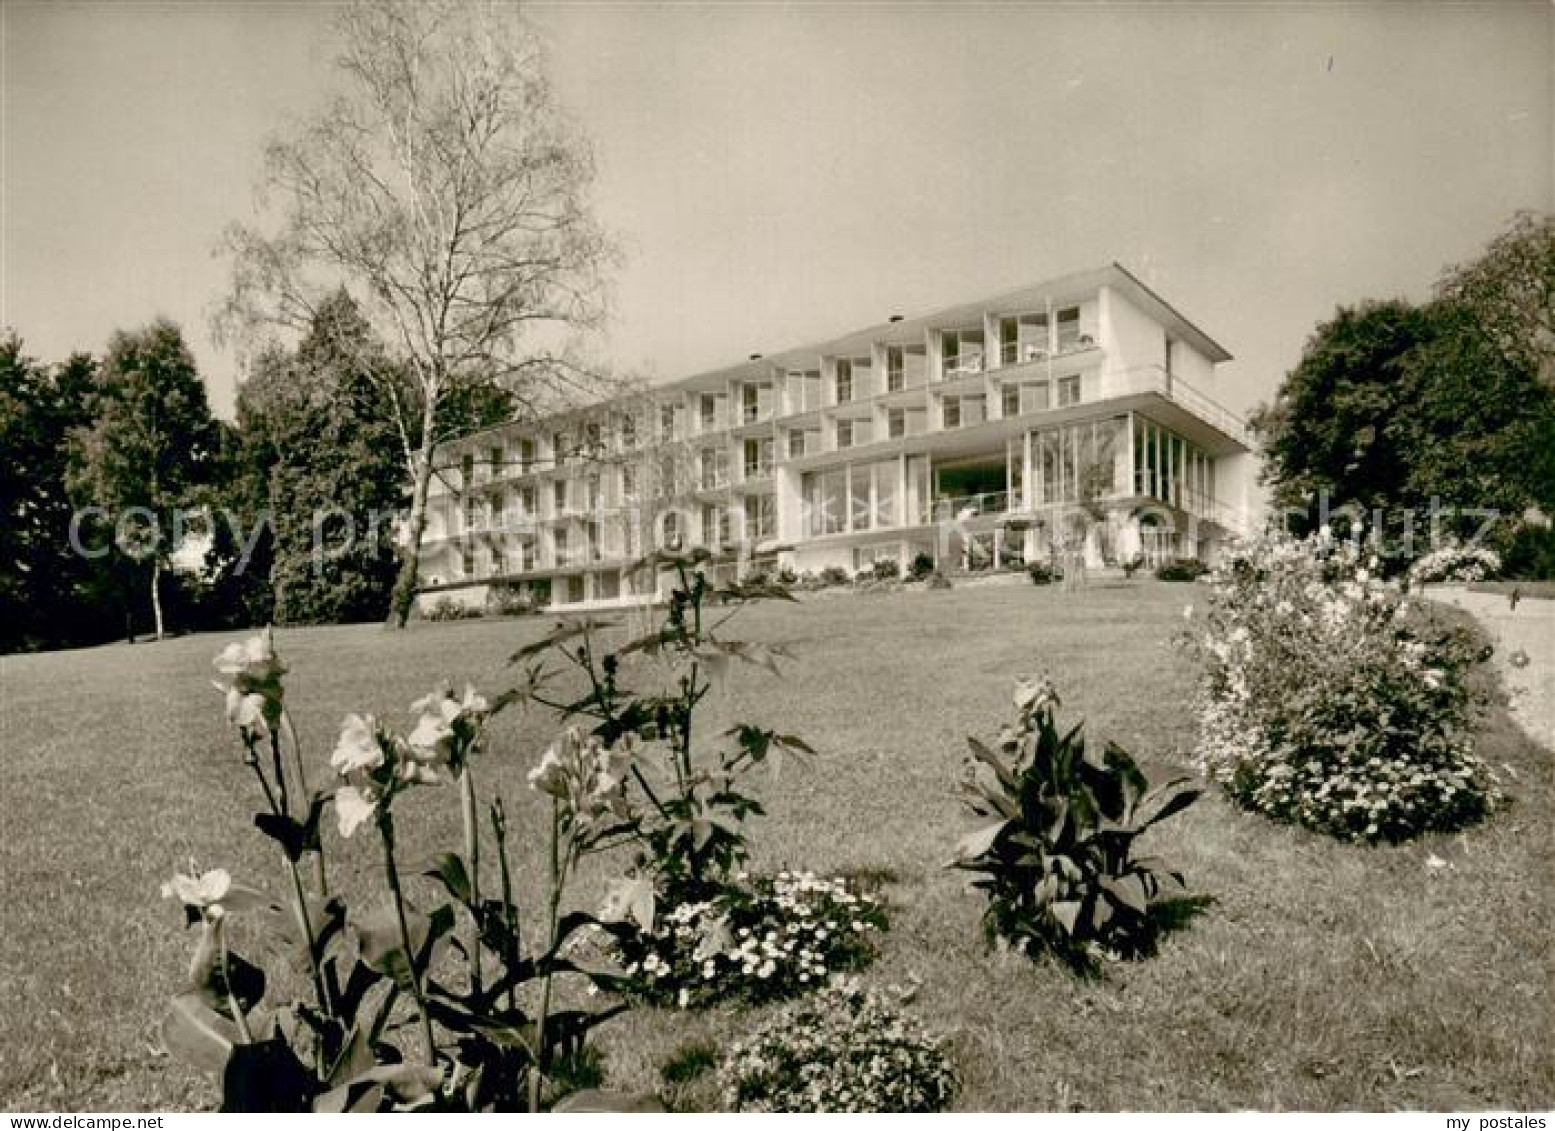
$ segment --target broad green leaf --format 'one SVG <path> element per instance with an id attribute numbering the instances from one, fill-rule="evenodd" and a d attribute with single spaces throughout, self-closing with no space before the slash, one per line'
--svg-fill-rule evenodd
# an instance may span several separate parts
<path id="1" fill-rule="evenodd" d="M 1054 918 L 1070 936 L 1074 936 L 1077 921 L 1082 905 L 1079 901 L 1066 900 L 1053 902 L 1049 908 Z"/>
<path id="2" fill-rule="evenodd" d="M 1141 831 L 1170 817 L 1192 805 L 1202 796 L 1202 790 L 1197 788 L 1187 788 L 1173 794 L 1151 812 L 1140 820 L 1137 827 Z M 1142 812 L 1149 810 L 1161 794 L 1176 787 L 1188 779 L 1178 779 L 1152 791 L 1146 798 L 1141 807 Z"/>
<path id="3" fill-rule="evenodd" d="M 467 866 L 462 856 L 455 852 L 449 851 L 437 855 L 423 875 L 439 880 L 450 895 L 461 904 L 468 906 L 472 898 L 472 887 Z"/>
<path id="4" fill-rule="evenodd" d="M 1148 905 L 1148 898 L 1142 882 L 1138 875 L 1130 873 L 1122 876 L 1114 877 L 1103 877 L 1100 882 L 1102 887 L 1121 904 L 1142 915 L 1146 912 Z"/>
<path id="5" fill-rule="evenodd" d="M 347 1082 L 349 1087 L 368 1083 L 381 1085 L 401 1104 L 417 1103 L 433 1095 L 442 1084 L 444 1074 L 442 1068 L 416 1064 L 400 1063 L 378 1065 L 364 1072 Z"/>
<path id="6" fill-rule="evenodd" d="M 363 963 L 376 972 L 389 975 L 402 984 L 408 984 L 409 968 L 402 942 L 400 926 L 393 904 L 384 904 L 366 913 L 352 923 L 357 937 L 359 951 Z M 406 907 L 406 918 L 412 948 L 419 954 L 427 942 L 432 922 L 414 908 Z"/>
<path id="7" fill-rule="evenodd" d="M 273 1039 L 236 1045 L 224 1068 L 222 1112 L 306 1112 L 319 1089 L 317 1083 L 284 1040 Z"/>
<path id="8" fill-rule="evenodd" d="M 992 847 L 1000 833 L 1011 824 L 1006 820 L 992 823 L 962 837 L 956 847 L 956 860 L 974 860 L 986 854 Z"/>
<path id="9" fill-rule="evenodd" d="M 188 992 L 173 998 L 161 1026 L 162 1040 L 168 1051 L 184 1062 L 198 1069 L 218 1075 L 224 1070 L 233 1048 L 241 1039 L 236 1026 L 232 1020 L 210 1008 L 196 993 Z"/>

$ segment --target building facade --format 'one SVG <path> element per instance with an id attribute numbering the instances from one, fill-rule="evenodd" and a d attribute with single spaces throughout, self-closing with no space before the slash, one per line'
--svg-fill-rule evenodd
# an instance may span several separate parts
<path id="1" fill-rule="evenodd" d="M 419 603 L 483 604 L 498 589 L 561 609 L 632 604 L 661 591 L 664 579 L 633 565 L 656 547 L 705 547 L 724 573 L 867 569 L 882 558 L 906 567 L 922 553 L 946 570 L 1007 568 L 1061 553 L 1097 566 L 1190 557 L 1211 560 L 1225 540 L 1245 532 L 1254 500 L 1255 458 L 1247 425 L 1204 394 L 1228 353 L 1125 269 L 1112 265 L 984 300 L 885 324 L 532 422 L 491 429 L 440 447 L 422 549 Z"/>

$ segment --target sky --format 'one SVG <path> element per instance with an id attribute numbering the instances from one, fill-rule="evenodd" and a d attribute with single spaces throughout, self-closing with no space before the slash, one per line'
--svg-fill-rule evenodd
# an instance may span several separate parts
<path id="1" fill-rule="evenodd" d="M 608 329 L 595 350 L 614 366 L 667 380 L 873 324 L 894 313 L 913 315 L 1117 260 L 1233 353 L 1207 392 L 1238 412 L 1270 397 L 1316 325 L 1341 305 L 1369 298 L 1425 299 L 1444 266 L 1471 258 L 1521 209 L 1555 210 L 1555 4 L 1506 2 L 1468 5 L 1356 3 L 958 4 L 530 4 L 525 8 L 548 42 L 557 92 L 595 148 L 595 212 L 623 248 Z M 42 361 L 102 349 L 111 333 L 165 315 L 183 326 L 219 414 L 230 416 L 239 363 L 211 340 L 209 317 L 229 274 L 215 249 L 225 225 L 254 218 L 253 186 L 265 137 L 322 101 L 336 82 L 327 5 L 302 3 L 0 3 L 0 317 Z"/>

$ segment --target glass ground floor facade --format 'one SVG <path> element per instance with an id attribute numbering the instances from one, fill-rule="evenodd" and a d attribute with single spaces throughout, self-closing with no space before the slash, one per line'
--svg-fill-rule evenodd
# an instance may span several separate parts
<path id="1" fill-rule="evenodd" d="M 955 449 L 900 450 L 880 455 L 837 453 L 766 491 L 717 490 L 678 500 L 651 516 L 629 505 L 515 529 L 509 525 L 460 539 L 448 582 L 423 587 L 423 605 L 450 596 L 468 604 L 500 589 L 558 608 L 635 603 L 662 590 L 664 579 L 631 568 L 647 547 L 702 547 L 714 554 L 715 569 L 731 577 L 755 571 L 802 573 L 837 568 L 853 573 L 892 559 L 905 571 L 919 555 L 928 555 L 942 570 L 975 572 L 1061 559 L 1101 568 L 1137 562 L 1148 567 L 1179 557 L 1209 557 L 1232 532 L 1215 502 L 1216 457 L 1185 435 L 1142 412 L 1128 411 L 1023 428 L 984 426 L 985 439 L 963 432 Z"/>

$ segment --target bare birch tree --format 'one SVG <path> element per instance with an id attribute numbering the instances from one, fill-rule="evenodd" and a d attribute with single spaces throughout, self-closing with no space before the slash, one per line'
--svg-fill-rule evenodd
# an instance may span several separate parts
<path id="1" fill-rule="evenodd" d="M 450 426 L 445 408 L 464 391 L 500 384 L 531 415 L 599 392 L 599 377 L 575 359 L 576 333 L 598 327 L 604 312 L 603 272 L 613 254 L 587 203 L 594 170 L 588 145 L 557 105 L 537 38 L 511 3 L 390 0 L 352 3 L 339 16 L 341 92 L 324 109 L 269 143 L 259 188 L 260 221 L 231 228 L 225 243 L 234 263 L 231 289 L 217 316 L 218 331 L 244 341 L 306 328 L 323 302 L 343 284 L 378 336 L 396 356 L 410 379 L 376 378 L 374 388 L 391 412 L 411 489 L 406 542 L 390 623 L 404 625 L 414 594 L 436 446 Z"/>

